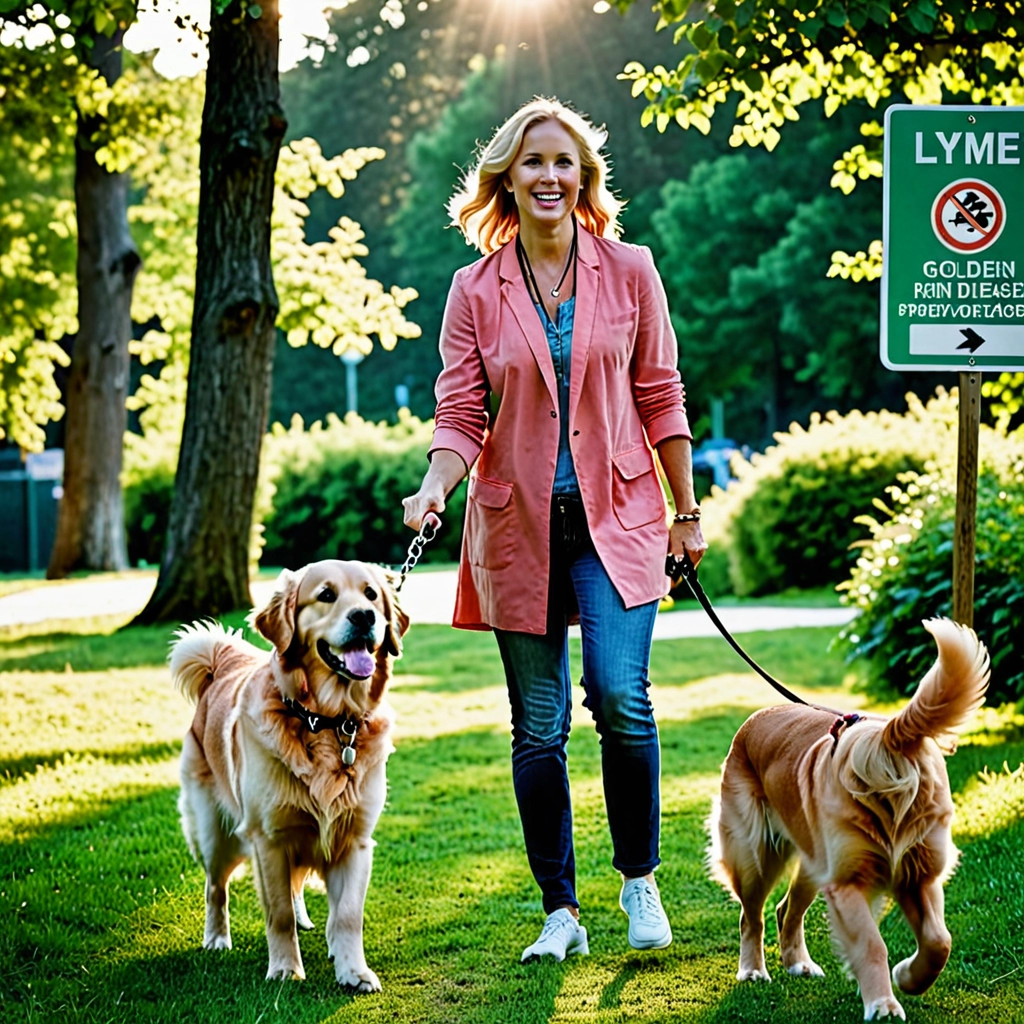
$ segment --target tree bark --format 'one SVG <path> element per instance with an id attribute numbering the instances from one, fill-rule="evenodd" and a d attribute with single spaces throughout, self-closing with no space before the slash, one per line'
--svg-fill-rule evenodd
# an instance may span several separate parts
<path id="1" fill-rule="evenodd" d="M 121 483 L 123 436 L 127 426 L 126 401 L 129 383 L 132 290 L 141 261 L 129 230 L 127 214 L 130 179 L 128 173 L 110 173 L 97 163 L 90 137 L 97 127 L 97 120 L 79 115 L 75 147 L 76 157 L 75 189 L 78 232 L 77 273 L 79 330 L 73 344 L 66 399 L 65 469 L 57 533 L 47 573 L 49 578 L 62 578 L 75 569 L 120 570 L 128 565 Z M 98 35 L 89 54 L 89 62 L 111 84 L 121 76 L 122 67 L 121 31 L 110 38 Z"/>
<path id="2" fill-rule="evenodd" d="M 212 12 L 209 60 L 201 137 L 197 270 L 185 420 L 164 552 L 155 593 L 136 621 L 149 622 L 212 616 L 251 605 L 248 574 L 250 532 L 261 445 L 267 422 L 278 302 L 270 262 L 270 224 L 277 159 L 286 127 L 278 82 L 278 0 L 263 2 L 260 19 L 253 19 L 235 0 L 223 13 Z"/>

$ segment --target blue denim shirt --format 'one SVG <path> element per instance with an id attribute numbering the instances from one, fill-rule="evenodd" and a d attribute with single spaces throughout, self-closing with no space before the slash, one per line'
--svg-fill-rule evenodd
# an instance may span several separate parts
<path id="1" fill-rule="evenodd" d="M 572 337 L 574 324 L 575 300 L 575 296 L 557 306 L 557 321 L 553 323 L 542 304 L 534 303 L 544 327 L 554 366 L 558 394 L 560 429 L 553 494 L 579 494 L 579 487 L 569 443 L 569 397 Z"/>

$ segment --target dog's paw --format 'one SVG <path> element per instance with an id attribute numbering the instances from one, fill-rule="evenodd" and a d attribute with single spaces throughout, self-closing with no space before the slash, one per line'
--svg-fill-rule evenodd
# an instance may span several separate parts
<path id="1" fill-rule="evenodd" d="M 771 978 L 766 969 L 746 968 L 741 968 L 736 975 L 738 981 L 747 981 L 770 982 Z"/>
<path id="2" fill-rule="evenodd" d="M 915 980 L 912 969 L 916 956 L 912 956 L 898 963 L 892 970 L 892 981 L 900 991 L 909 995 L 920 995 L 927 991 L 937 978 L 945 963 L 945 957 L 934 965 L 932 972 L 920 976 Z"/>
<path id="3" fill-rule="evenodd" d="M 824 970 L 811 959 L 799 961 L 791 965 L 786 968 L 788 974 L 799 977 L 824 977 Z"/>
<path id="4" fill-rule="evenodd" d="M 229 950 L 233 947 L 230 934 L 226 933 L 213 933 L 204 936 L 203 949 L 218 950 L 222 949 Z"/>
<path id="5" fill-rule="evenodd" d="M 297 981 L 301 981 L 305 980 L 305 975 L 304 970 L 301 964 L 277 964 L 271 963 L 265 980 L 286 981 L 292 980 Z"/>
<path id="6" fill-rule="evenodd" d="M 356 994 L 365 994 L 382 991 L 382 986 L 377 975 L 366 966 L 359 970 L 341 969 L 337 970 L 337 982 L 344 988 Z"/>
<path id="7" fill-rule="evenodd" d="M 864 1021 L 870 1021 L 891 1016 L 906 1020 L 905 1013 L 900 1003 L 892 996 L 886 996 L 865 1004 Z"/>

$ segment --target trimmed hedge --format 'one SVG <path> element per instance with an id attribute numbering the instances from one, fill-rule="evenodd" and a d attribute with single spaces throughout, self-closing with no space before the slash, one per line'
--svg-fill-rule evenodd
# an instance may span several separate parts
<path id="1" fill-rule="evenodd" d="M 274 488 L 273 507 L 264 523 L 264 562 L 293 568 L 323 558 L 350 558 L 395 565 L 402 563 L 414 534 L 404 525 L 402 499 L 416 491 L 428 465 L 426 457 L 434 425 L 403 412 L 397 425 L 373 424 L 350 413 L 343 421 L 329 414 L 326 426 L 316 422 L 307 432 L 297 417 L 289 431 L 276 424 L 266 443 L 266 473 Z M 443 517 L 444 524 L 436 539 L 424 549 L 423 561 L 457 561 L 465 506 L 465 485 L 452 493 Z"/>
<path id="2" fill-rule="evenodd" d="M 845 601 L 861 608 L 860 616 L 839 635 L 849 659 L 866 658 L 870 666 L 868 689 L 879 697 L 911 693 L 937 655 L 933 639 L 920 625 L 922 619 L 952 615 L 952 561 L 956 490 L 952 469 L 923 474 L 903 473 L 898 483 L 887 488 L 889 502 L 875 501 L 880 517 L 865 515 L 857 518 L 872 534 L 858 546 L 860 553 L 849 579 L 840 585 Z M 977 507 L 974 627 L 990 651 L 992 671 L 988 702 L 993 704 L 1024 699 L 1024 434 L 1005 439 L 989 432 L 983 443 Z"/>
<path id="3" fill-rule="evenodd" d="M 415 492 L 428 465 L 426 455 L 432 435 L 432 424 L 403 412 L 398 424 L 372 423 L 350 414 L 343 420 L 329 414 L 326 425 L 316 422 L 307 431 L 297 416 L 288 430 L 277 423 L 264 440 L 250 549 L 251 561 L 294 568 L 322 558 L 353 558 L 400 566 L 414 534 L 403 524 L 402 498 Z M 144 436 L 128 435 L 122 482 L 131 562 L 158 564 L 163 550 L 177 459 L 177 442 L 153 433 Z M 465 504 L 464 484 L 450 496 L 441 533 L 424 549 L 423 562 L 458 560 Z"/>
<path id="4" fill-rule="evenodd" d="M 791 587 L 808 588 L 839 584 L 854 565 L 850 546 L 864 536 L 854 517 L 871 509 L 873 500 L 901 474 L 951 462 L 955 457 L 958 415 L 955 399 L 942 390 L 925 406 L 911 393 L 906 414 L 883 412 L 813 415 L 807 430 L 794 423 L 788 432 L 775 433 L 776 444 L 748 460 L 735 455 L 732 466 L 737 478 L 726 491 L 716 488 L 704 506 L 710 549 L 703 568 L 719 592 L 724 591 L 726 570 L 731 591 L 740 597 L 777 592 Z"/>

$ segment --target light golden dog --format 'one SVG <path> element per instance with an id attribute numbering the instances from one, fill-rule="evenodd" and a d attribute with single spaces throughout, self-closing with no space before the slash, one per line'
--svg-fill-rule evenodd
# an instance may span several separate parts
<path id="1" fill-rule="evenodd" d="M 844 716 L 801 705 L 773 707 L 755 713 L 737 732 L 723 767 L 720 799 L 715 800 L 710 823 L 712 871 L 742 904 L 739 980 L 769 980 L 763 952 L 763 905 L 788 863 L 798 860 L 786 895 L 776 910 L 782 966 L 792 975 L 822 976 L 805 947 L 803 917 L 818 891 L 824 894 L 835 945 L 859 983 L 866 1021 L 891 1015 L 906 1019 L 890 982 L 886 949 L 873 914 L 884 895 L 893 895 L 916 936 L 916 953 L 893 968 L 892 978 L 904 993 L 919 994 L 931 987 L 948 959 L 952 942 L 944 922 L 942 885 L 955 866 L 959 854 L 951 839 L 952 804 L 944 757 L 955 749 L 955 733 L 983 702 L 989 674 L 987 652 L 973 631 L 941 618 L 924 623 L 937 642 L 939 655 L 908 705 L 893 718 Z"/>
<path id="2" fill-rule="evenodd" d="M 371 871 L 373 832 L 386 798 L 385 762 L 391 751 L 391 713 L 382 699 L 408 620 L 394 598 L 389 577 L 380 569 L 362 563 L 329 560 L 280 574 L 273 599 L 250 620 L 275 649 L 268 654 L 215 624 L 196 624 L 179 631 L 169 659 L 174 684 L 198 706 L 182 748 L 180 809 L 185 837 L 207 872 L 204 948 L 231 948 L 227 887 L 232 872 L 250 855 L 265 920 L 269 955 L 268 979 L 304 978 L 296 927 L 313 928 L 305 909 L 302 884 L 311 871 L 321 875 L 328 895 L 327 943 L 339 984 L 364 992 L 380 990 L 380 981 L 366 963 L 363 950 L 363 908 Z"/>

